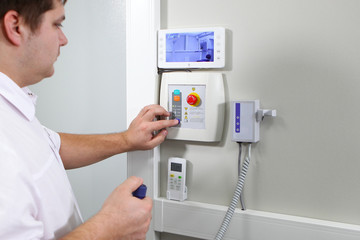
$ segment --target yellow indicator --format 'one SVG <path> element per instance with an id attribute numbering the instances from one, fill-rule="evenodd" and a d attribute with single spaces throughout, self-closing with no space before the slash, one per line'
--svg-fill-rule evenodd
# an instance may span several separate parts
<path id="1" fill-rule="evenodd" d="M 174 174 L 170 174 L 170 177 L 174 177 Z"/>

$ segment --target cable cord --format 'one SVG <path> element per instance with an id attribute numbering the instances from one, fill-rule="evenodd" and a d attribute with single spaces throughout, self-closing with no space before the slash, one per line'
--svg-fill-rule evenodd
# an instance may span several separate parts
<path id="1" fill-rule="evenodd" d="M 244 186 L 245 180 L 249 165 L 251 156 L 251 144 L 249 144 L 247 154 L 244 161 L 238 180 L 237 184 L 232 200 L 224 218 L 221 226 L 215 238 L 215 240 L 222 240 L 230 224 L 233 215 L 237 206 Z M 240 152 L 242 147 L 243 144 L 244 143 L 240 144 Z"/>
<path id="2" fill-rule="evenodd" d="M 242 166 L 242 150 L 243 146 L 245 149 L 245 146 L 239 142 L 238 141 L 239 146 L 238 163 L 238 175 L 239 177 L 241 172 Z M 243 191 L 240 196 L 240 202 L 241 208 L 242 210 L 246 210 L 246 207 L 244 201 L 243 194 L 244 196 Z"/>

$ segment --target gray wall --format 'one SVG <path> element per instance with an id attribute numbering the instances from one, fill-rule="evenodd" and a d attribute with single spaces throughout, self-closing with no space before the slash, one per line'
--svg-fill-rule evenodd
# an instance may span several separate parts
<path id="1" fill-rule="evenodd" d="M 245 201 L 248 208 L 252 209 L 355 224 L 360 224 L 360 172 L 360 160 L 358 148 L 360 141 L 359 112 L 360 92 L 360 1 L 356 0 L 226 0 L 222 1 L 210 0 L 185 0 L 179 1 L 161 0 L 162 29 L 175 28 L 222 26 L 227 29 L 227 68 L 223 71 L 226 84 L 227 101 L 238 99 L 260 99 L 261 108 L 276 108 L 279 116 L 274 119 L 269 119 L 262 123 L 260 142 L 253 145 L 252 160 L 245 187 Z M 169 140 L 161 146 L 161 196 L 166 197 L 166 175 L 167 159 L 172 156 L 184 157 L 190 162 L 188 180 L 189 200 L 224 205 L 230 204 L 237 179 L 237 163 L 238 145 L 231 141 L 229 126 L 229 105 L 227 105 L 226 122 L 222 142 L 211 144 Z M 167 235 L 163 235 L 165 239 L 173 239 Z"/>
<path id="2" fill-rule="evenodd" d="M 119 0 L 114 1 L 98 0 L 77 0 L 68 2 L 65 7 L 66 13 L 66 20 L 64 24 L 64 31 L 69 40 L 69 44 L 61 49 L 61 55 L 55 65 L 55 75 L 30 88 L 39 96 L 37 107 L 37 116 L 44 125 L 57 131 L 76 133 L 100 133 L 122 131 L 126 129 L 125 61 L 125 1 Z M 82 169 L 67 171 L 84 218 L 87 219 L 100 209 L 104 201 L 114 188 L 126 178 L 126 155 L 122 154 L 111 158 L 103 162 Z"/>

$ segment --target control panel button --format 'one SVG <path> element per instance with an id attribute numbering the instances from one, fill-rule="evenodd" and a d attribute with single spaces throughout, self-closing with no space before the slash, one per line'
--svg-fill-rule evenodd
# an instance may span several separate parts
<path id="1" fill-rule="evenodd" d="M 187 97 L 186 102 L 190 105 L 195 107 L 199 105 L 201 101 L 199 94 L 195 93 L 197 92 L 194 92 L 190 93 Z"/>
<path id="2" fill-rule="evenodd" d="M 195 105 L 196 104 L 198 100 L 196 96 L 192 94 L 188 95 L 188 96 L 186 100 L 189 105 Z"/>

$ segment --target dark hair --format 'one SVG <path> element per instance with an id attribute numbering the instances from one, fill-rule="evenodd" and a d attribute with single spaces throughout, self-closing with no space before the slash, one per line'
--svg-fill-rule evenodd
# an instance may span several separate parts
<path id="1" fill-rule="evenodd" d="M 43 14 L 47 11 L 53 9 L 54 5 L 54 1 L 61 1 L 63 5 L 68 0 L 0 0 L 0 21 L 3 21 L 3 17 L 8 11 L 13 10 L 19 13 L 24 19 L 25 23 L 29 25 L 31 30 L 34 31 L 38 28 L 41 22 Z"/>

